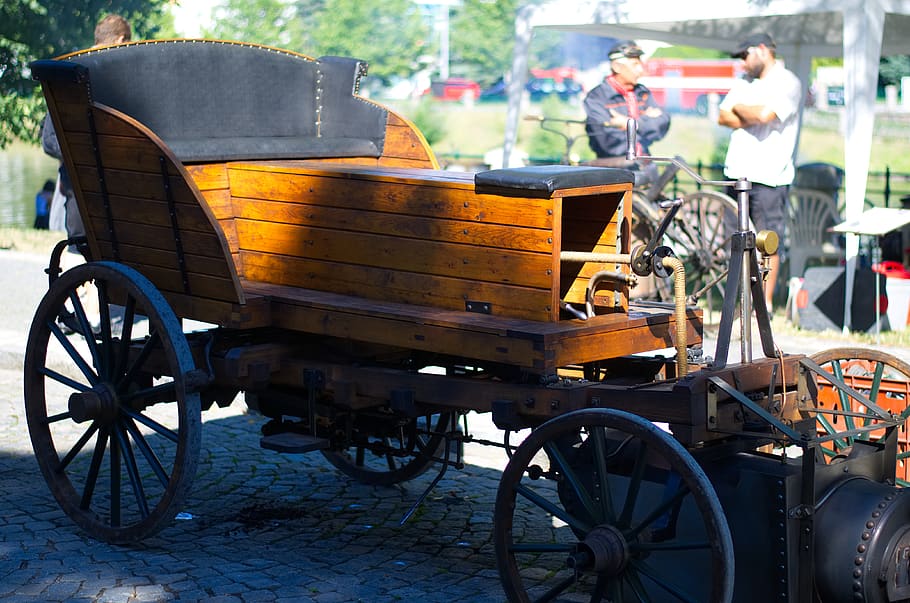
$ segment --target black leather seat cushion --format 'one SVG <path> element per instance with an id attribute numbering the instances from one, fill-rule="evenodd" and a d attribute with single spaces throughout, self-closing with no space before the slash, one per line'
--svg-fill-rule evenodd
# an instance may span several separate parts
<path id="1" fill-rule="evenodd" d="M 547 165 L 499 169 L 482 172 L 475 174 L 475 191 L 479 193 L 491 193 L 507 196 L 529 196 L 550 197 L 556 190 L 617 184 L 633 184 L 635 174 L 625 169 L 579 166 Z"/>

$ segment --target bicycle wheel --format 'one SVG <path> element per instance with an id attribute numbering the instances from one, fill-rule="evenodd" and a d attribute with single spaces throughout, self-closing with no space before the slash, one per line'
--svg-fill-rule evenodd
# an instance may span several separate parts
<path id="1" fill-rule="evenodd" d="M 734 217 L 737 211 L 737 202 L 727 195 L 716 191 L 700 190 L 683 195 L 683 202 L 676 225 L 671 234 L 678 238 L 678 242 L 673 248 L 683 260 L 686 266 L 687 290 L 689 294 L 703 291 L 707 307 L 712 308 L 722 303 L 726 284 L 725 274 L 730 260 L 730 235 L 724 225 L 725 214 L 730 211 Z M 754 226 L 750 223 L 749 227 L 754 231 Z"/>

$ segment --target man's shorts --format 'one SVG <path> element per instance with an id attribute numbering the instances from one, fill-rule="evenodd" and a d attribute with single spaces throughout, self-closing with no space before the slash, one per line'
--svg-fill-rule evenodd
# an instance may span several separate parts
<path id="1" fill-rule="evenodd" d="M 779 237 L 783 238 L 787 220 L 787 209 L 789 201 L 789 185 L 772 187 L 758 183 L 753 183 L 750 192 L 750 204 L 749 211 L 752 222 L 757 230 L 771 230 L 777 233 Z M 724 219 L 729 233 L 736 229 L 736 216 L 728 216 Z M 731 188 L 726 191 L 733 199 L 737 199 L 737 193 Z"/>

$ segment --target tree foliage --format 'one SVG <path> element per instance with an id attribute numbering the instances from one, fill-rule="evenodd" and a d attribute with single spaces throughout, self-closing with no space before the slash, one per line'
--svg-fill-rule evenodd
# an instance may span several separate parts
<path id="1" fill-rule="evenodd" d="M 450 63 L 457 66 L 452 72 L 483 81 L 497 78 L 509 70 L 515 37 L 515 29 L 514 24 L 518 9 L 524 3 L 520 0 L 500 0 L 496 2 L 486 2 L 482 0 L 464 0 L 463 4 L 453 10 L 450 28 Z"/>
<path id="2" fill-rule="evenodd" d="M 129 20 L 133 28 L 134 38 L 151 38 L 173 30 L 172 21 L 163 9 L 169 0 L 83 0 L 76 2 L 69 0 L 0 0 L 0 149 L 15 139 L 36 140 L 39 127 L 45 113 L 44 104 L 36 82 L 31 80 L 28 65 L 33 60 L 52 57 L 92 45 L 95 24 L 106 14 L 117 13 Z"/>
<path id="3" fill-rule="evenodd" d="M 429 27 L 420 14 L 418 5 L 411 0 L 363 1 L 359 0 L 225 0 L 216 12 L 215 26 L 205 34 L 211 37 L 240 40 L 280 46 L 312 56 L 339 55 L 359 58 L 369 62 L 371 76 L 387 82 L 392 76 L 409 76 L 416 68 L 420 58 L 427 50 Z"/>
<path id="4" fill-rule="evenodd" d="M 879 68 L 879 81 L 882 86 L 893 85 L 900 86 L 902 78 L 910 75 L 910 56 L 904 55 L 899 55 L 895 56 L 888 56 L 882 58 Z"/>

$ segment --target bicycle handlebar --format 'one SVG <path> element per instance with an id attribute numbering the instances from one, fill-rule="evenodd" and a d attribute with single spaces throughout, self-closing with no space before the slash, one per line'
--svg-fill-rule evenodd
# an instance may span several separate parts
<path id="1" fill-rule="evenodd" d="M 639 156 L 636 151 L 637 141 L 637 123 L 635 119 L 629 118 L 627 122 L 626 134 L 627 136 L 627 148 L 626 159 L 632 161 L 639 159 L 647 159 L 653 161 L 671 163 L 684 171 L 697 182 L 703 185 L 729 187 L 737 187 L 740 181 L 732 181 L 728 180 L 718 181 L 705 179 L 693 169 L 689 165 L 685 160 L 680 157 L 666 157 L 646 155 Z"/>
<path id="2" fill-rule="evenodd" d="M 556 122 L 566 124 L 577 124 L 582 125 L 586 124 L 586 120 L 580 120 L 556 118 L 544 117 L 546 116 L 535 114 L 529 114 L 524 116 L 524 120 L 529 121 L 537 121 L 542 123 L 549 122 Z"/>

